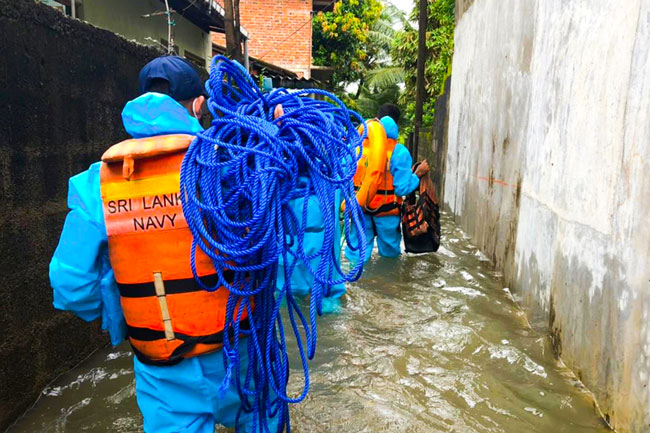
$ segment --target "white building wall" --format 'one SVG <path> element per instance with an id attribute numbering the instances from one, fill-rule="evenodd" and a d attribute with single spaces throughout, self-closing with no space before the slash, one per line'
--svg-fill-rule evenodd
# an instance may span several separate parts
<path id="1" fill-rule="evenodd" d="M 513 287 L 536 325 L 550 326 L 558 353 L 595 394 L 605 414 L 620 432 L 650 432 L 650 0 L 475 0 L 457 22 L 451 90 L 445 201 L 463 227 L 505 273 L 508 284 Z"/>

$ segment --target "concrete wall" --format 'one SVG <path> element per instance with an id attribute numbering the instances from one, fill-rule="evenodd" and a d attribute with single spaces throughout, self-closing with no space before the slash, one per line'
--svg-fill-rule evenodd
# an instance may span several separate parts
<path id="1" fill-rule="evenodd" d="M 594 393 L 606 417 L 619 432 L 650 432 L 650 168 L 650 0 L 475 0 L 460 18 L 456 27 L 450 107 L 445 202 L 465 229 L 504 272 L 507 283 L 515 290 L 536 325 L 549 325 L 558 354 Z"/>
<path id="2" fill-rule="evenodd" d="M 446 159 L 448 142 L 449 112 L 449 99 L 451 76 L 445 82 L 445 88 L 443 94 L 435 101 L 434 108 L 434 118 L 432 128 L 431 138 L 429 142 L 420 147 L 418 159 L 427 159 L 431 168 L 431 176 L 436 188 L 436 193 L 440 202 L 444 204 L 444 188 L 446 168 Z M 426 149 L 425 153 L 422 149 Z"/>
<path id="3" fill-rule="evenodd" d="M 125 102 L 137 95 L 137 75 L 140 68 L 158 53 L 153 49 L 133 44 L 111 33 L 65 17 L 56 10 L 29 0 L 0 1 L 0 39 L 3 45 L 0 60 L 0 172 L 0 310 L 0 430 L 25 410 L 49 381 L 84 358 L 96 348 L 107 343 L 108 339 L 100 333 L 98 324 L 88 324 L 70 314 L 54 311 L 48 277 L 48 264 L 57 242 L 66 211 L 67 179 L 98 159 L 108 146 L 127 137 L 120 122 L 120 112 Z"/>
<path id="4" fill-rule="evenodd" d="M 456 22 L 458 22 L 462 16 L 470 7 L 475 0 L 456 0 L 455 3 L 455 8 Z"/>

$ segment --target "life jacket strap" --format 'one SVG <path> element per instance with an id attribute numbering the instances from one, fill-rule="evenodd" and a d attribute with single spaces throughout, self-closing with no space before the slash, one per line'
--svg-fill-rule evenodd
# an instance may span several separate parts
<path id="1" fill-rule="evenodd" d="M 162 272 L 153 272 L 155 292 L 160 306 L 166 340 L 170 341 L 175 339 L 175 335 L 173 329 L 166 296 L 164 283 L 162 277 Z"/>
<path id="2" fill-rule="evenodd" d="M 376 195 L 394 195 L 395 193 L 394 189 L 386 190 L 379 189 L 376 191 Z M 361 188 L 359 186 L 355 186 L 353 190 L 357 191 Z"/>
<path id="3" fill-rule="evenodd" d="M 124 157 L 122 169 L 122 177 L 127 180 L 131 180 L 130 179 L 133 174 L 135 170 L 135 162 L 132 156 L 128 155 L 124 156 Z"/>
<path id="4" fill-rule="evenodd" d="M 395 201 L 394 202 L 388 203 L 381 206 L 376 209 L 364 209 L 364 213 L 369 214 L 367 215 L 375 216 L 382 213 L 392 211 L 396 209 L 399 209 L 400 205 Z"/>
<path id="5" fill-rule="evenodd" d="M 177 333 L 176 335 L 178 340 L 183 341 L 183 343 L 175 349 L 169 358 L 164 360 L 155 360 L 144 354 L 130 341 L 132 349 L 139 361 L 147 365 L 164 366 L 168 366 L 177 364 L 183 360 L 187 354 L 195 348 L 197 344 L 208 345 L 222 345 L 224 340 L 225 332 L 221 331 L 208 335 L 198 336 L 191 336 L 184 334 Z M 127 333 L 128 337 L 141 341 L 155 341 L 165 338 L 165 333 L 147 328 L 132 327 L 127 325 Z M 239 321 L 239 330 L 245 332 L 250 331 L 251 327 L 249 318 L 248 317 Z M 228 337 L 231 342 L 234 342 L 234 329 L 228 328 Z M 239 335 L 241 338 L 246 336 Z"/>
<path id="6" fill-rule="evenodd" d="M 118 282 L 117 284 L 121 297 L 128 298 L 135 298 L 156 296 L 155 286 L 153 282 L 127 284 Z M 204 290 L 193 277 L 191 278 L 172 280 L 167 280 L 164 282 L 166 295 L 196 292 Z M 221 285 L 218 274 L 211 274 L 199 278 L 202 284 L 208 287 L 218 288 Z M 231 270 L 224 270 L 222 274 L 226 282 L 229 284 L 234 284 L 234 272 Z"/>

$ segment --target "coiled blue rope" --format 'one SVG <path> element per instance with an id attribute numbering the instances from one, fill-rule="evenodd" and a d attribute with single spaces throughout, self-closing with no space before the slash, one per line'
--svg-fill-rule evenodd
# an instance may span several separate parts
<path id="1" fill-rule="evenodd" d="M 223 351 L 226 371 L 222 392 L 234 383 L 243 402 L 237 418 L 244 412 L 253 413 L 254 432 L 270 432 L 268 416 L 277 419 L 277 432 L 290 431 L 289 404 L 303 401 L 310 387 L 308 362 L 315 354 L 317 339 L 317 315 L 321 314 L 322 300 L 331 286 L 359 279 L 363 264 L 361 260 L 345 273 L 337 262 L 337 229 L 339 232 L 337 190 L 345 201 L 344 226 L 345 239 L 353 250 L 360 250 L 360 257 L 365 257 L 364 218 L 356 199 L 352 180 L 365 134 L 357 133 L 357 125 L 365 125 L 360 115 L 350 110 L 333 94 L 316 89 L 290 91 L 281 88 L 264 95 L 240 64 L 220 56 L 213 60 L 206 88 L 209 94 L 208 107 L 214 118 L 210 128 L 197 135 L 181 164 L 181 186 L 184 214 L 194 238 L 191 261 L 195 277 L 205 290 L 213 291 L 222 286 L 230 291 L 226 311 Z M 289 396 L 287 390 L 290 369 L 281 303 L 287 303 L 286 317 L 294 335 L 304 374 L 304 387 L 298 396 Z M 303 249 L 309 196 L 315 196 L 323 214 L 324 238 L 322 249 L 309 256 Z M 309 310 L 304 314 L 290 290 L 291 275 L 297 263 L 302 263 L 315 278 L 310 291 Z M 196 274 L 195 257 L 197 246 L 211 258 L 220 278 L 216 287 L 205 287 Z M 248 364 L 242 365 L 238 349 L 241 336 L 248 338 Z M 276 292 L 279 259 L 284 263 L 285 285 Z M 303 198 L 302 214 L 295 215 L 288 203 Z M 350 245 L 350 230 L 353 225 L 359 235 L 358 245 Z M 249 318 L 250 330 L 243 329 L 239 324 L 245 314 Z M 230 284 L 224 276 L 226 270 L 234 271 L 234 280 Z M 280 104 L 285 114 L 274 120 L 274 111 Z M 310 94 L 330 99 L 331 103 L 310 98 Z M 245 380 L 241 380 L 241 372 L 245 368 Z"/>

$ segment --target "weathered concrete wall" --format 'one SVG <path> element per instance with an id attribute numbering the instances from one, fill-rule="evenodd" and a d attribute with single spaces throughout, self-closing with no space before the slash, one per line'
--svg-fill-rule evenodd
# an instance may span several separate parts
<path id="1" fill-rule="evenodd" d="M 476 0 L 456 0 L 455 3 L 455 10 L 456 22 L 457 22 L 461 19 L 464 14 L 470 7 L 474 2 Z"/>
<path id="2" fill-rule="evenodd" d="M 508 284 L 516 291 L 536 324 L 549 324 L 558 353 L 594 393 L 609 422 L 620 432 L 650 432 L 650 153 L 650 0 L 476 0 L 459 19 L 456 30 L 450 107 L 445 202 L 477 244 L 503 269 Z"/>
<path id="3" fill-rule="evenodd" d="M 434 107 L 435 110 L 430 145 L 424 146 L 428 148 L 429 154 L 425 155 L 420 155 L 420 158 L 425 158 L 429 161 L 431 169 L 431 176 L 436 188 L 436 193 L 441 203 L 444 203 L 444 188 L 446 168 L 446 160 L 448 141 L 449 113 L 449 99 L 451 76 L 445 81 L 445 89 L 442 95 L 436 101 Z"/>
<path id="4" fill-rule="evenodd" d="M 0 184 L 2 203 L 0 209 L 0 316 L 0 432 L 29 405 L 49 381 L 82 359 L 97 347 L 107 343 L 107 338 L 101 335 L 97 324 L 87 324 L 70 314 L 54 311 L 48 279 L 48 263 L 56 245 L 66 211 L 67 178 L 98 159 L 107 146 L 126 137 L 120 121 L 120 112 L 125 102 L 137 94 L 137 71 L 158 52 L 152 49 L 135 45 L 111 33 L 65 17 L 53 9 L 27 0 L 0 1 L 0 40 L 3 46 L 0 61 Z"/>

